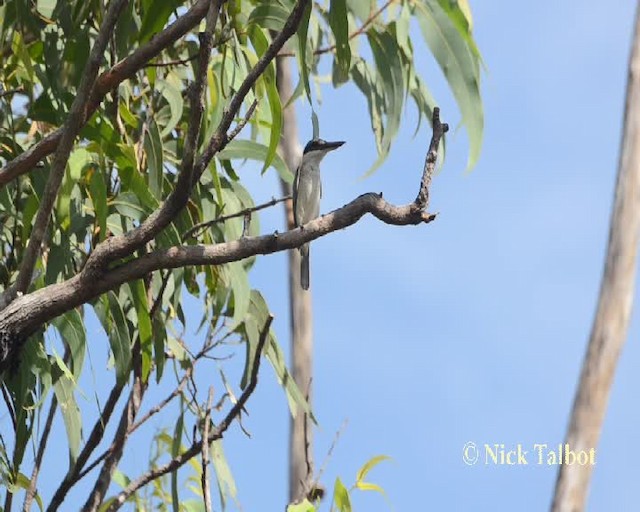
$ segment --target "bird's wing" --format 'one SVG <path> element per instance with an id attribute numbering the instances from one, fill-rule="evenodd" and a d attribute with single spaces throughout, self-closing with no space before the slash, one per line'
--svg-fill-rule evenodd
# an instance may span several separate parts
<path id="1" fill-rule="evenodd" d="M 294 222 L 296 226 L 300 225 L 297 218 L 297 209 L 296 200 L 298 191 L 299 181 L 300 166 L 297 167 L 295 175 L 293 185 L 293 210 Z"/>

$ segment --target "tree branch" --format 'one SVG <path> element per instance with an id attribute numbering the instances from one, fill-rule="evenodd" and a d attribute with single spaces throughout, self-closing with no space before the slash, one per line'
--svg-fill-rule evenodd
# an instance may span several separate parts
<path id="1" fill-rule="evenodd" d="M 82 121 L 83 125 L 96 110 L 108 92 L 112 90 L 125 80 L 131 77 L 147 63 L 165 49 L 173 44 L 197 25 L 206 14 L 211 0 L 197 0 L 193 7 L 181 16 L 177 20 L 123 60 L 101 75 L 97 80 L 85 109 L 85 114 Z M 5 165 L 0 171 L 0 188 L 13 179 L 32 170 L 38 162 L 55 151 L 61 139 L 64 130 L 63 126 L 52 133 Z"/>
<path id="2" fill-rule="evenodd" d="M 216 131 L 208 143 L 206 148 L 193 167 L 191 165 L 191 153 L 186 148 L 182 168 L 174 188 L 167 200 L 138 227 L 121 235 L 109 238 L 96 247 L 86 264 L 81 276 L 89 282 L 94 281 L 97 274 L 104 270 L 107 263 L 132 254 L 135 250 L 151 240 L 173 220 L 187 203 L 193 186 L 216 153 L 225 147 L 229 140 L 227 133 L 233 120 L 237 115 L 245 97 L 288 39 L 296 32 L 305 7 L 309 0 L 298 0 L 282 30 L 274 39 L 263 55 L 249 72 L 225 109 L 221 120 Z M 190 122 L 190 129 L 197 123 Z"/>
<path id="3" fill-rule="evenodd" d="M 303 244 L 354 224 L 365 214 L 370 213 L 383 222 L 392 225 L 416 225 L 433 221 L 437 215 L 426 212 L 415 201 L 406 205 L 396 206 L 384 200 L 381 194 L 366 193 L 342 207 L 318 218 L 299 228 L 280 233 L 251 237 L 210 245 L 178 246 L 154 251 L 114 267 L 90 280 L 79 274 L 64 282 L 50 285 L 18 298 L 0 313 L 0 333 L 21 337 L 32 334 L 46 322 L 65 312 L 129 281 L 143 277 L 153 271 L 193 265 L 218 265 L 240 260 L 260 254 L 269 254 L 299 247 Z M 430 146 L 433 160 L 441 137 L 448 129 L 447 124 L 440 124 L 440 129 L 434 129 Z M 428 157 L 421 183 L 421 190 L 430 183 L 431 161 Z M 13 343 L 10 351 L 0 359 L 0 369 L 12 358 L 17 350 Z M 433 116 L 433 126 L 438 127 L 439 111 L 436 107 Z"/>
<path id="4" fill-rule="evenodd" d="M 262 353 L 268 336 L 273 317 L 269 315 L 261 332 L 251 370 L 249 382 L 247 386 L 236 403 L 227 414 L 220 424 L 210 433 L 207 439 L 209 443 L 221 438 L 233 422 L 238 418 L 257 385 Z M 132 494 L 148 483 L 162 476 L 179 468 L 202 451 L 203 439 L 193 442 L 188 449 L 164 465 L 151 470 L 129 484 L 111 503 L 106 512 L 114 512 L 119 509 Z"/>

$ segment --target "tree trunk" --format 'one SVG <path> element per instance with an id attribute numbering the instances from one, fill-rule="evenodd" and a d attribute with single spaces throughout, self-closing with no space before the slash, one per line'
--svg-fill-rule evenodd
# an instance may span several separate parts
<path id="1" fill-rule="evenodd" d="M 300 255 L 298 250 L 290 250 L 289 255 L 289 282 L 290 298 L 292 375 L 296 383 L 311 403 L 312 359 L 313 349 L 312 315 L 311 293 L 302 289 L 300 283 Z M 293 502 L 302 498 L 309 492 L 313 473 L 313 465 L 312 420 L 301 413 L 291 420 L 289 448 L 289 501 Z M 295 171 L 302 154 L 298 133 L 294 103 L 284 110 L 283 128 L 280 149 L 284 159 L 291 170 Z M 288 58 L 277 58 L 277 86 L 283 106 L 289 99 L 293 91 L 290 64 Z M 289 229 L 294 227 L 292 202 L 288 200 L 285 204 L 285 218 Z M 281 180 L 282 190 L 285 196 L 291 194 L 291 186 Z"/>
<path id="2" fill-rule="evenodd" d="M 595 450 L 601 430 L 618 357 L 626 339 L 634 291 L 636 268 L 636 257 L 640 225 L 640 10 L 637 6 L 634 35 L 630 59 L 623 134 L 613 212 L 611 220 L 607 254 L 597 309 L 574 403 L 566 440 L 569 449 L 575 452 Z M 553 512 L 578 511 L 584 510 L 593 465 L 589 464 L 561 464 L 559 470 L 552 507 Z"/>

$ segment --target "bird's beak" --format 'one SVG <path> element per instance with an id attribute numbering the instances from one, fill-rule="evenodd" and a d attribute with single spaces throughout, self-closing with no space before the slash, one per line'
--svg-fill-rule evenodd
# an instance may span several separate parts
<path id="1" fill-rule="evenodd" d="M 323 149 L 329 151 L 334 150 L 342 146 L 345 142 L 346 141 L 337 141 L 335 142 L 325 142 L 324 147 Z"/>

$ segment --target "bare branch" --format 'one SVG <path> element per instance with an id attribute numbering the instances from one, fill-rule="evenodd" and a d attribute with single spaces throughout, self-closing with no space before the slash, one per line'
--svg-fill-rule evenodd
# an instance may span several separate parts
<path id="1" fill-rule="evenodd" d="M 207 406 L 205 413 L 202 437 L 202 471 L 201 482 L 203 493 L 205 509 L 206 512 L 212 512 L 212 506 L 209 476 L 209 468 L 208 468 L 210 460 L 209 455 L 209 436 L 211 417 L 211 411 L 213 403 L 213 388 L 211 385 L 209 392 Z"/>
<path id="2" fill-rule="evenodd" d="M 440 142 L 449 128 L 447 123 L 441 123 L 439 115 L 440 111 L 439 107 L 434 107 L 432 118 L 433 133 L 425 161 L 424 169 L 419 192 L 414 204 L 418 210 L 424 211 L 428 208 L 429 196 L 429 190 L 433 174 L 437 160 L 437 154 Z"/>
<path id="3" fill-rule="evenodd" d="M 211 0 L 197 0 L 195 4 L 172 24 L 158 34 L 123 60 L 101 75 L 97 80 L 86 108 L 82 123 L 86 122 L 96 110 L 108 92 L 112 90 L 125 80 L 131 77 L 149 61 L 170 46 L 196 26 L 205 17 Z M 38 162 L 55 151 L 61 139 L 64 128 L 61 127 L 5 165 L 0 171 L 0 187 L 4 185 L 13 179 L 32 170 Z"/>
<path id="4" fill-rule="evenodd" d="M 261 332 L 251 370 L 249 383 L 237 401 L 219 425 L 209 435 L 207 439 L 209 443 L 221 438 L 228 428 L 239 416 L 257 384 L 262 354 L 274 316 L 269 315 Z M 167 463 L 151 470 L 129 484 L 111 503 L 106 512 L 114 512 L 119 509 L 132 494 L 148 483 L 162 476 L 179 468 L 201 452 L 203 439 L 196 441 L 185 451 Z"/>
<path id="5" fill-rule="evenodd" d="M 182 236 L 182 240 L 185 240 L 190 237 L 196 237 L 200 235 L 203 230 L 218 223 L 224 222 L 233 218 L 242 217 L 257 211 L 271 207 L 277 204 L 291 199 L 290 195 L 278 199 L 273 198 L 268 202 L 227 215 L 219 217 L 215 219 L 197 224 L 185 232 Z"/>
<path id="6" fill-rule="evenodd" d="M 28 289 L 39 254 L 41 245 L 44 240 L 51 215 L 62 180 L 68 159 L 76 137 L 82 126 L 85 107 L 97 76 L 100 65 L 104 57 L 105 50 L 121 10 L 128 0 L 112 0 L 110 4 L 85 68 L 73 103 L 64 127 L 53 161 L 47 182 L 33 226 L 28 245 L 25 251 L 20 270 L 16 282 L 16 291 L 24 293 Z"/>

